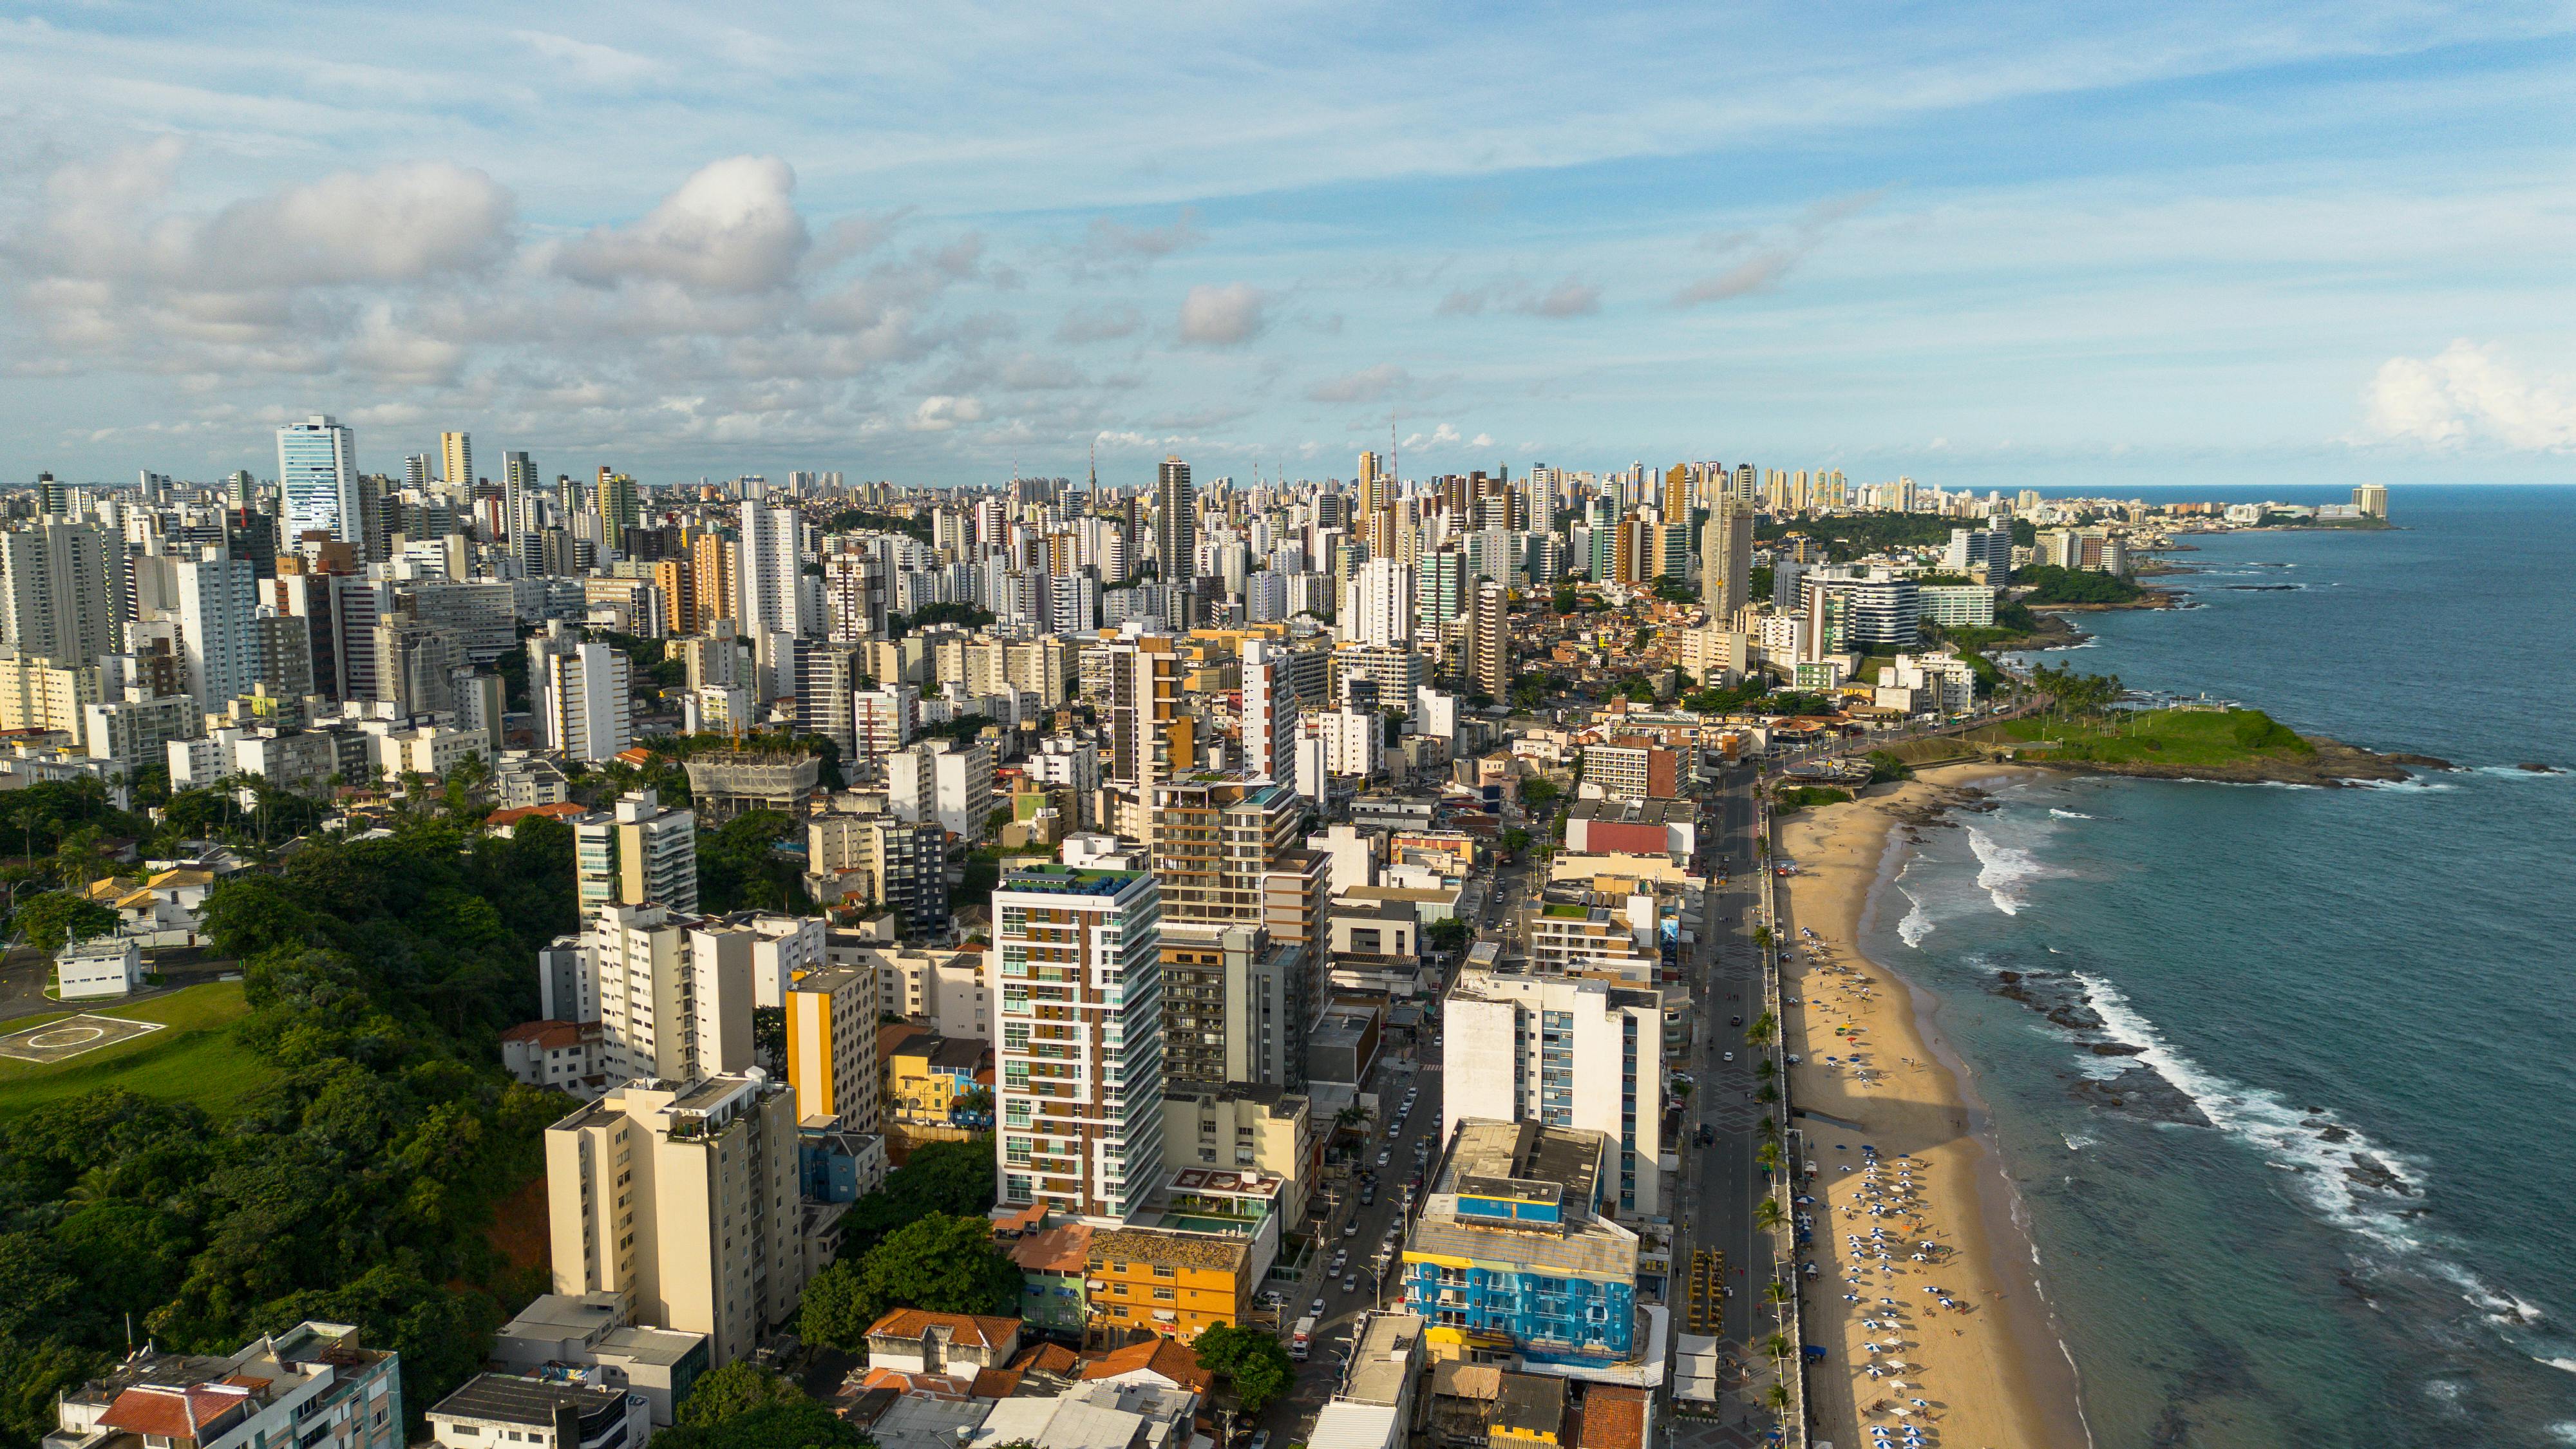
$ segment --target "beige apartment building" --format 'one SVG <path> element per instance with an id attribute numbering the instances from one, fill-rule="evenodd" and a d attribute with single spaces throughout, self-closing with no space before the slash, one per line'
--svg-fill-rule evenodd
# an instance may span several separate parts
<path id="1" fill-rule="evenodd" d="M 609 1292 L 626 1295 L 636 1324 L 706 1335 L 711 1369 L 744 1358 L 764 1335 L 793 1318 L 811 1265 L 822 1260 L 801 1238 L 794 1093 L 757 1072 L 713 1077 L 678 1088 L 630 1082 L 549 1127 L 545 1143 L 554 1292 L 569 1295 Z"/>
<path id="2" fill-rule="evenodd" d="M 1280 1221 L 1288 1227 L 1301 1223 L 1319 1173 L 1321 1146 L 1314 1135 L 1310 1099 L 1301 1093 L 1243 1083 L 1175 1083 L 1166 1087 L 1163 1107 L 1165 1164 L 1169 1170 L 1218 1167 L 1257 1171 L 1278 1178 L 1282 1184 L 1279 1201 Z"/>

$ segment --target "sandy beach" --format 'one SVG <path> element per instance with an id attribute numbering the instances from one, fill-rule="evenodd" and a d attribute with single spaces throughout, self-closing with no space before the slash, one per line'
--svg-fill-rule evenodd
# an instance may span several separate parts
<path id="1" fill-rule="evenodd" d="M 1979 1131 L 1981 1119 L 1951 1057 L 1919 1017 L 1930 1001 L 1856 949 L 1860 927 L 1897 859 L 1890 838 L 1900 812 L 1921 809 L 1945 789 L 2002 779 L 2012 767 L 1973 764 L 1926 771 L 1916 780 L 1877 788 L 1857 802 L 1799 811 L 1780 822 L 1776 849 L 1798 872 L 1779 881 L 1788 940 L 1786 1049 L 1802 1059 L 1792 1070 L 1796 1121 L 1820 1170 L 1808 1182 L 1818 1276 L 1808 1280 L 1806 1339 L 1829 1352 L 1810 1372 L 1819 1418 L 1815 1439 L 1844 1447 L 1868 1443 L 1870 1426 L 1919 1425 L 1931 1449 L 2003 1449 L 2086 1444 L 2074 1379 L 2034 1277 L 2030 1248 L 2015 1220 L 2012 1188 Z"/>

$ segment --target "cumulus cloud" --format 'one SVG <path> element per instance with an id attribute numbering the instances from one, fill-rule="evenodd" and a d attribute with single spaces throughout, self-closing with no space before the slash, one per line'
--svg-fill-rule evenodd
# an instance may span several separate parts
<path id="1" fill-rule="evenodd" d="M 717 292 L 754 293 L 788 284 L 812 239 L 793 202 L 794 172 L 781 158 L 761 156 L 738 156 L 708 164 L 690 177 L 641 220 L 627 227 L 598 227 L 562 251 L 555 264 L 562 274 L 591 285 L 610 286 L 627 279 L 654 279 Z"/>
<path id="2" fill-rule="evenodd" d="M 1196 225 L 1197 211 L 1184 207 L 1174 222 L 1160 227 L 1130 227 L 1105 216 L 1092 220 L 1081 245 L 1070 257 L 1070 269 L 1077 277 L 1099 272 L 1134 274 L 1161 259 L 1197 243 L 1204 235 Z"/>
<path id="3" fill-rule="evenodd" d="M 1141 313 L 1132 306 L 1113 305 L 1092 309 L 1078 308 L 1068 311 L 1055 333 L 1055 340 L 1066 345 L 1078 345 L 1130 336 L 1142 330 L 1144 323 Z"/>
<path id="4" fill-rule="evenodd" d="M 1382 363 L 1349 374 L 1321 381 L 1308 388 L 1305 395 L 1310 401 L 1332 404 L 1372 403 L 1398 396 L 1409 390 L 1411 380 L 1406 370 L 1392 363 Z"/>
<path id="5" fill-rule="evenodd" d="M 1221 286 L 1204 284 L 1192 287 L 1182 303 L 1177 332 L 1184 343 L 1216 347 L 1238 345 L 1258 335 L 1266 326 L 1267 293 L 1247 283 L 1235 283 Z"/>
<path id="6" fill-rule="evenodd" d="M 1522 277 L 1512 276 L 1475 286 L 1455 288 L 1443 297 L 1435 310 L 1439 315 L 1472 316 L 1491 310 L 1555 319 L 1596 314 L 1600 309 L 1602 288 L 1570 275 L 1545 290 Z"/>
<path id="7" fill-rule="evenodd" d="M 2393 357 L 2379 367 L 2366 396 L 2370 429 L 2379 436 L 2447 448 L 2486 443 L 2520 451 L 2557 452 L 2576 450 L 2576 396 L 2562 385 L 2533 382 L 2501 358 L 2494 348 L 2460 339 L 2430 358 Z"/>
<path id="8" fill-rule="evenodd" d="M 1806 209 L 1783 232 L 1765 243 L 1757 233 L 1734 230 L 1701 238 L 1701 249 L 1724 254 L 1760 245 L 1754 255 L 1724 271 L 1691 281 L 1678 289 L 1670 301 L 1674 307 L 1684 309 L 1752 294 L 1776 286 L 1792 269 L 1819 247 L 1840 224 L 1875 205 L 1887 192 L 1883 188 L 1822 201 Z"/>
<path id="9" fill-rule="evenodd" d="M 940 432 L 979 421 L 985 416 L 982 404 L 976 398 L 935 395 L 923 399 L 916 408 L 908 425 L 911 430 L 918 432 Z"/>

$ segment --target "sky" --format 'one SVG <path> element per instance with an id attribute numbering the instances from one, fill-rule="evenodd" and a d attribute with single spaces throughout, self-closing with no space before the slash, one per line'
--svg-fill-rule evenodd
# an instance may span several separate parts
<path id="1" fill-rule="evenodd" d="M 388 472 L 462 428 L 487 476 L 515 448 L 552 474 L 615 466 L 649 483 L 812 469 L 926 485 L 1057 474 L 1135 485 L 1175 453 L 1205 478 L 1350 477 L 1359 449 L 1397 447 L 1404 473 L 1710 459 L 1971 487 L 2571 481 L 2576 467 L 2576 11 L 2563 4 L 1182 5 L 167 5 L 0 4 L 0 483 L 276 472 L 275 425 L 326 411 L 355 426 L 361 467 Z"/>

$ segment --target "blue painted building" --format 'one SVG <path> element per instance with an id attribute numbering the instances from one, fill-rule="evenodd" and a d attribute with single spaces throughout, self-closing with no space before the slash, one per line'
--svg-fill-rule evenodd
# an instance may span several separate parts
<path id="1" fill-rule="evenodd" d="M 1554 1367 L 1573 1374 L 1629 1363 L 1645 1348 L 1636 1296 L 1639 1240 L 1611 1218 L 1606 1200 L 1616 1142 L 1598 1131 L 1470 1118 L 1460 1124 L 1405 1249 L 1403 1281 L 1407 1308 L 1428 1321 L 1427 1340 L 1451 1355 L 1486 1359 L 1514 1356 L 1527 1368 Z"/>

